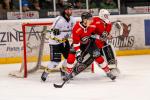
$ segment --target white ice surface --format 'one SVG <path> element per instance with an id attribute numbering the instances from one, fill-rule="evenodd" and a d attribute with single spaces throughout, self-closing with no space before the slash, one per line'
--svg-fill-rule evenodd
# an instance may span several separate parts
<path id="1" fill-rule="evenodd" d="M 28 79 L 16 78 L 8 76 L 8 73 L 19 68 L 17 64 L 9 64 L 5 65 L 1 64 L 0 67 L 0 100 L 150 100 L 150 55 L 143 55 L 141 56 L 130 56 L 118 57 L 118 67 L 119 67 L 121 71 L 121 75 L 117 78 L 115 82 L 112 82 L 110 79 L 106 77 L 105 73 L 95 65 L 95 73 L 93 74 L 90 72 L 86 72 L 79 75 L 73 80 L 68 83 L 64 85 L 64 87 L 59 89 L 53 87 L 53 83 L 61 83 L 60 77 L 59 73 L 54 73 L 49 75 L 48 79 L 44 84 L 40 79 L 41 73 L 34 73 L 33 75 L 29 75 Z"/>

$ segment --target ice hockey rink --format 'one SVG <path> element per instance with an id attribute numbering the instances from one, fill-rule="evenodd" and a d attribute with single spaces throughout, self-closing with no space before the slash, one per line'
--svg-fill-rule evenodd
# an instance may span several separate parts
<path id="1" fill-rule="evenodd" d="M 113 82 L 108 78 L 106 76 L 104 72 L 95 65 L 95 73 L 87 72 L 80 74 L 72 80 L 69 83 L 65 84 L 63 88 L 55 88 L 53 87 L 53 83 L 61 83 L 60 77 L 60 73 L 53 73 L 49 75 L 48 79 L 45 83 L 40 81 L 40 77 L 41 73 L 35 73 L 31 75 L 29 75 L 26 79 L 10 77 L 8 74 L 10 71 L 18 69 L 18 64 L 9 64 L 5 65 L 1 64 L 0 67 L 1 68 L 0 73 L 0 100 L 150 100 L 150 55 L 142 55 L 138 56 L 124 56 L 118 57 L 118 67 L 120 68 L 121 72 L 120 76 L 117 78 L 115 82 Z"/>

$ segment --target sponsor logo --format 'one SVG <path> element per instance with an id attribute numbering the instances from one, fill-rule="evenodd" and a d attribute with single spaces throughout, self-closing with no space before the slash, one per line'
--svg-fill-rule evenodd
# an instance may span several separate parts
<path id="1" fill-rule="evenodd" d="M 13 32 L 0 32 L 0 45 L 5 45 L 9 42 L 14 42 L 17 41 L 15 42 L 23 41 L 23 34 L 19 32 L 11 33 Z"/>
<path id="2" fill-rule="evenodd" d="M 23 45 L 23 32 L 14 28 L 13 31 L 4 32 L 0 32 L 0 47 L 2 47 L 2 51 L 6 51 L 4 52 L 8 51 L 9 53 L 12 52 L 16 52 L 16 53 L 20 52 L 23 48 L 22 45 L 23 47 L 22 43 Z M 39 48 L 39 44 L 40 44 L 42 38 L 41 33 L 41 31 L 43 31 L 42 27 L 40 30 L 39 27 L 32 26 L 34 27 L 29 27 L 26 33 L 26 43 L 27 51 L 31 51 L 32 53 L 33 48 L 36 49 L 34 48 Z M 44 39 L 47 40 L 49 39 Z M 36 43 L 37 42 L 39 43 Z"/>
<path id="3" fill-rule="evenodd" d="M 113 37 L 110 41 L 107 42 L 111 42 L 114 46 L 116 48 L 117 48 L 132 47 L 134 44 L 134 40 L 135 42 L 134 36 L 130 36 L 131 26 L 131 24 L 127 24 L 121 21 L 117 20 L 117 21 L 112 22 L 112 29 L 111 33 Z"/>
<path id="4" fill-rule="evenodd" d="M 23 32 L 16 29 L 12 29 L 15 31 L 11 32 L 0 32 L 0 45 L 6 45 L 7 43 L 22 42 L 23 40 Z M 36 28 L 37 27 L 33 27 L 29 28 L 30 29 L 26 32 L 27 36 L 26 34 L 27 38 L 27 41 L 33 40 L 34 38 L 35 42 L 41 40 L 42 36 L 41 38 L 41 31 L 37 31 Z"/>

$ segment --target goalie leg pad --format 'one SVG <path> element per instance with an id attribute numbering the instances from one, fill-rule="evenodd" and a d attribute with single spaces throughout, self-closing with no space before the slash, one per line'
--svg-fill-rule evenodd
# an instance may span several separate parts
<path id="1" fill-rule="evenodd" d="M 105 46 L 104 47 L 102 50 L 105 60 L 105 62 L 106 60 L 108 64 L 111 72 L 112 73 L 116 76 L 119 76 L 120 72 L 120 71 L 117 66 L 117 60 L 114 48 L 111 44 L 108 44 Z"/>
<path id="2" fill-rule="evenodd" d="M 102 51 L 104 56 L 106 60 L 109 65 L 116 64 L 116 60 L 115 51 L 113 50 L 111 45 L 108 44 L 102 48 Z"/>

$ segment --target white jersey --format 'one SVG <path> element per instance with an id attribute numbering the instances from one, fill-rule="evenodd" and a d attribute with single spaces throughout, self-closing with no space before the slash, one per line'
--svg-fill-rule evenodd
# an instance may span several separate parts
<path id="1" fill-rule="evenodd" d="M 72 17 L 70 17 L 70 21 L 68 23 L 65 18 L 61 16 L 58 16 L 53 24 L 51 29 L 59 29 L 60 33 L 59 35 L 55 35 L 51 32 L 50 36 L 53 37 L 49 39 L 49 44 L 54 45 L 60 44 L 61 42 L 56 41 L 58 40 L 62 40 L 70 38 L 72 31 L 72 29 L 75 23 L 75 19 Z"/>

